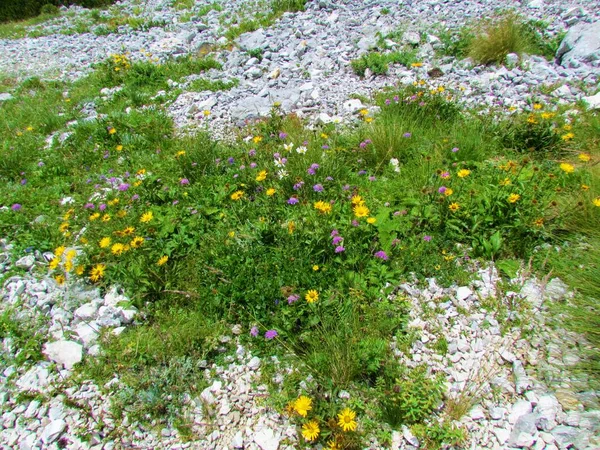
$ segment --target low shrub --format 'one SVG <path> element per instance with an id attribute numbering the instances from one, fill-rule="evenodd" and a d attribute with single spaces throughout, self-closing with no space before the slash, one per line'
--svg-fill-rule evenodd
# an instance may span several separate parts
<path id="1" fill-rule="evenodd" d="M 58 6 L 78 5 L 87 8 L 93 8 L 107 6 L 114 3 L 117 0 L 23 0 L 18 2 L 3 2 L 0 6 L 0 23 L 25 19 L 43 14 L 56 14 Z"/>

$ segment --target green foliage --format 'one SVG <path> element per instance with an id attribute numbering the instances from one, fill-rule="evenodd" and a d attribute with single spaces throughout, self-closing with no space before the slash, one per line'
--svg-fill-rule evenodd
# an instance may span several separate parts
<path id="1" fill-rule="evenodd" d="M 549 112 L 534 112 L 527 114 L 520 114 L 507 121 L 498 127 L 500 136 L 504 145 L 512 149 L 517 152 L 524 153 L 536 158 L 544 159 L 550 157 L 558 157 L 563 156 L 567 148 L 567 141 L 561 137 L 568 133 L 561 128 L 564 126 L 564 119 L 557 117 L 555 113 Z"/>
<path id="2" fill-rule="evenodd" d="M 421 422 L 427 418 L 435 411 L 440 408 L 444 389 L 443 377 L 439 375 L 435 376 L 427 373 L 425 368 L 417 368 L 415 369 L 407 370 L 393 378 L 378 378 L 377 383 L 376 397 L 381 407 L 384 419 L 393 426 L 404 424 L 413 424 Z"/>
<path id="3" fill-rule="evenodd" d="M 0 357 L 0 361 L 5 366 L 15 363 L 19 365 L 26 363 L 33 363 L 44 358 L 40 350 L 42 350 L 42 345 L 45 340 L 45 333 L 39 329 L 43 328 L 43 323 L 41 319 L 35 320 L 31 323 L 32 319 L 26 318 L 27 324 L 23 318 L 19 316 L 16 308 L 6 308 L 0 315 L 0 339 L 10 339 L 14 348 L 19 350 L 14 361 L 4 361 Z"/>
<path id="4" fill-rule="evenodd" d="M 307 0 L 271 0 L 271 8 L 273 12 L 277 15 L 283 14 L 285 12 L 295 12 L 304 11 Z"/>
<path id="5" fill-rule="evenodd" d="M 371 52 L 363 55 L 359 58 L 351 61 L 351 66 L 356 74 L 364 77 L 366 69 L 370 69 L 373 74 L 378 75 L 384 75 L 388 73 L 389 68 L 389 64 L 401 64 L 409 68 L 412 63 L 416 62 L 416 52 L 412 50 L 407 51 L 398 51 L 385 53 L 375 52 Z"/>
<path id="6" fill-rule="evenodd" d="M 42 14 L 51 16 L 56 15 L 58 6 L 69 4 L 75 4 L 87 8 L 93 8 L 105 6 L 112 4 L 116 0 L 71 0 L 67 1 L 55 0 L 23 0 L 18 2 L 3 2 L 0 6 L 0 23 L 30 18 Z"/>
<path id="7" fill-rule="evenodd" d="M 467 438 L 466 431 L 448 423 L 442 422 L 443 423 L 423 424 L 413 425 L 412 430 L 414 434 L 422 443 L 424 449 L 429 450 L 438 450 L 451 446 L 455 447 L 464 443 Z"/>
<path id="8" fill-rule="evenodd" d="M 190 83 L 189 88 L 190 91 L 222 91 L 229 90 L 235 87 L 239 84 L 239 79 L 233 79 L 229 81 L 225 81 L 219 80 L 215 81 L 207 79 L 197 79 Z"/>
<path id="9" fill-rule="evenodd" d="M 442 55 L 452 56 L 458 59 L 462 59 L 468 56 L 469 49 L 475 37 L 475 35 L 471 27 L 465 26 L 456 31 L 452 31 L 444 30 L 438 33 L 437 34 L 442 44 L 442 48 L 440 51 Z"/>

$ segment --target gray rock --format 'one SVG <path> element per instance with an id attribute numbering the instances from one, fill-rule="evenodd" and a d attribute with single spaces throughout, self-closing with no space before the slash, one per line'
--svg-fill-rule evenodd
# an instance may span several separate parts
<path id="1" fill-rule="evenodd" d="M 26 255 L 18 260 L 15 264 L 17 267 L 22 268 L 28 270 L 35 264 L 35 259 L 34 255 Z"/>
<path id="2" fill-rule="evenodd" d="M 527 376 L 526 372 L 520 360 L 514 360 L 513 363 L 513 374 L 515 382 L 515 388 L 517 393 L 520 394 L 524 393 L 528 389 L 532 386 L 531 379 Z"/>
<path id="3" fill-rule="evenodd" d="M 237 43 L 241 50 L 247 51 L 260 48 L 262 49 L 267 46 L 266 36 L 262 28 L 253 32 L 243 34 L 238 38 Z"/>
<path id="4" fill-rule="evenodd" d="M 82 305 L 74 311 L 74 316 L 79 319 L 84 320 L 90 320 L 95 317 L 99 307 L 98 303 L 93 302 Z"/>
<path id="5" fill-rule="evenodd" d="M 259 368 L 261 364 L 261 362 L 260 358 L 256 357 L 253 357 L 248 363 L 248 368 L 255 370 Z"/>
<path id="6" fill-rule="evenodd" d="M 258 446 L 261 450 L 278 450 L 280 441 L 281 439 L 274 433 L 273 429 L 265 427 L 254 433 L 253 438 L 254 441 Z"/>
<path id="7" fill-rule="evenodd" d="M 57 440 L 66 428 L 66 423 L 63 419 L 59 419 L 51 422 L 45 427 L 42 433 L 41 440 L 46 444 L 50 444 Z"/>
<path id="8" fill-rule="evenodd" d="M 420 35 L 418 32 L 410 31 L 409 31 L 404 33 L 402 37 L 402 41 L 411 45 L 418 45 L 420 42 Z"/>
<path id="9" fill-rule="evenodd" d="M 519 62 L 519 55 L 515 53 L 509 53 L 506 57 L 506 61 L 505 59 L 506 64 L 510 66 L 514 66 L 518 64 Z"/>
<path id="10" fill-rule="evenodd" d="M 537 431 L 536 423 L 537 415 L 533 413 L 529 413 L 519 417 L 514 426 L 507 444 L 512 447 L 529 447 L 534 444 Z"/>
<path id="11" fill-rule="evenodd" d="M 76 364 L 82 360 L 82 345 L 72 341 L 63 340 L 45 344 L 43 352 L 52 361 L 64 366 L 68 371 Z"/>
<path id="12" fill-rule="evenodd" d="M 600 109 L 600 92 L 592 96 L 588 96 L 583 98 L 587 105 L 588 109 Z"/>
<path id="13" fill-rule="evenodd" d="M 581 23 L 570 28 L 565 37 L 558 48 L 556 56 L 562 66 L 567 67 L 573 66 L 572 63 L 587 62 L 595 61 L 600 59 L 600 22 L 595 22 L 591 23 Z"/>
<path id="14" fill-rule="evenodd" d="M 241 431 L 238 431 L 234 436 L 230 442 L 230 446 L 235 449 L 243 449 L 244 447 L 244 440 L 243 435 Z"/>
<path id="15" fill-rule="evenodd" d="M 518 400 L 512 407 L 509 416 L 508 421 L 512 424 L 516 423 L 519 418 L 523 416 L 532 412 L 532 406 L 530 402 L 525 400 Z"/>
<path id="16" fill-rule="evenodd" d="M 550 432 L 560 448 L 566 448 L 573 444 L 575 439 L 580 431 L 580 430 L 574 427 L 561 425 L 556 427 L 552 430 Z"/>
<path id="17" fill-rule="evenodd" d="M 0 102 L 1 102 L 13 99 L 13 96 L 9 93 L 0 93 Z"/>
<path id="18" fill-rule="evenodd" d="M 537 415 L 536 425 L 540 430 L 547 431 L 551 430 L 557 425 L 556 418 L 557 414 L 560 410 L 560 404 L 554 395 L 548 394 L 539 396 L 535 411 Z"/>

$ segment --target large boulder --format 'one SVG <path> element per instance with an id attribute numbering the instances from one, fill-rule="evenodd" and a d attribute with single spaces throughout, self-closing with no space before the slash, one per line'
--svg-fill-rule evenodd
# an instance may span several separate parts
<path id="1" fill-rule="evenodd" d="M 570 28 L 558 49 L 556 56 L 561 65 L 565 67 L 576 67 L 582 62 L 590 62 L 600 60 L 600 21 L 590 23 L 584 23 L 578 24 Z"/>

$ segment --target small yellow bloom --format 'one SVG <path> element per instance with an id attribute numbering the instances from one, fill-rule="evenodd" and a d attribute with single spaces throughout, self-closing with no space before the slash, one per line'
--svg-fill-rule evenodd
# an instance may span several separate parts
<path id="1" fill-rule="evenodd" d="M 367 223 L 372 224 L 374 224 L 376 222 L 376 218 L 372 217 L 370 217 L 367 219 Z"/>
<path id="2" fill-rule="evenodd" d="M 585 153 L 582 153 L 578 155 L 578 159 L 583 162 L 588 162 L 591 160 L 591 156 L 589 154 Z"/>
<path id="3" fill-rule="evenodd" d="M 445 88 L 443 86 L 439 86 L 437 89 L 437 91 L 441 93 L 445 91 Z"/>
<path id="4" fill-rule="evenodd" d="M 273 196 L 276 192 L 277 191 L 273 188 L 269 188 L 266 192 L 266 195 L 269 196 Z"/>
<path id="5" fill-rule="evenodd" d="M 357 427 L 357 424 L 355 420 L 356 414 L 355 412 L 348 408 L 346 408 L 337 415 L 338 419 L 338 425 L 342 428 L 344 432 L 351 431 L 355 431 Z"/>
<path id="6" fill-rule="evenodd" d="M 317 265 L 313 265 L 312 269 L 314 270 L 312 271 L 317 271 L 319 270 L 319 266 Z"/>
<path id="7" fill-rule="evenodd" d="M 305 298 L 308 303 L 312 303 L 316 302 L 319 298 L 319 293 L 315 290 L 309 290 L 305 296 Z"/>
<path id="8" fill-rule="evenodd" d="M 127 215 L 127 211 L 123 209 L 122 209 L 118 211 L 116 215 L 117 215 L 118 218 L 123 218 Z"/>
<path id="9" fill-rule="evenodd" d="M 423 63 L 421 62 L 414 62 L 416 63 L 412 63 L 411 66 L 412 67 L 418 68 L 423 66 Z"/>
<path id="10" fill-rule="evenodd" d="M 153 218 L 153 214 L 152 211 L 148 211 L 141 216 L 140 221 L 142 223 L 146 223 L 150 222 Z"/>
<path id="11" fill-rule="evenodd" d="M 90 272 L 90 279 L 92 282 L 96 282 L 101 278 L 104 276 L 104 272 L 106 268 L 107 267 L 103 264 L 98 264 L 92 268 Z"/>
<path id="12" fill-rule="evenodd" d="M 31 132 L 32 130 L 33 132 L 33 127 L 32 126 L 28 126 L 26 129 L 26 130 Z"/>
<path id="13" fill-rule="evenodd" d="M 581 188 L 583 191 L 587 191 L 589 190 L 589 186 L 584 184 L 583 185 L 582 183 Z"/>
<path id="14" fill-rule="evenodd" d="M 499 185 L 500 184 L 502 186 L 506 186 L 511 185 L 511 180 L 508 178 L 503 179 L 505 180 L 500 181 Z"/>
<path id="15" fill-rule="evenodd" d="M 366 117 L 365 120 L 366 123 L 371 123 L 373 120 L 373 118 L 371 117 Z"/>
<path id="16" fill-rule="evenodd" d="M 293 410 L 303 417 L 306 417 L 308 412 L 312 409 L 312 400 L 305 396 L 301 396 L 293 402 Z"/>
<path id="17" fill-rule="evenodd" d="M 263 139 L 261 136 L 256 136 L 254 137 L 253 138 L 253 142 L 256 144 L 260 143 Z"/>
<path id="18" fill-rule="evenodd" d="M 228 237 L 232 238 L 235 237 L 235 233 L 234 231 L 230 231 L 229 233 L 228 231 Z"/>
<path id="19" fill-rule="evenodd" d="M 533 115 L 529 115 L 531 116 L 528 116 L 527 121 L 528 123 L 532 124 L 536 124 L 537 122 L 537 121 Z"/>
<path id="20" fill-rule="evenodd" d="M 568 163 L 561 163 L 560 165 L 560 169 L 566 173 L 568 174 L 573 173 L 575 169 L 574 166 Z"/>
<path id="21" fill-rule="evenodd" d="M 204 117 L 208 117 L 210 114 L 210 110 L 204 110 L 203 113 Z"/>
<path id="22" fill-rule="evenodd" d="M 59 231 L 63 233 L 64 233 L 68 230 L 69 226 L 69 223 L 65 222 L 59 226 Z"/>
<path id="23" fill-rule="evenodd" d="M 464 178 L 470 175 L 471 171 L 467 169 L 462 169 L 458 171 L 457 176 L 461 178 Z"/>
<path id="24" fill-rule="evenodd" d="M 521 197 L 519 194 L 513 193 L 509 195 L 508 200 L 509 203 L 516 203 Z"/>
<path id="25" fill-rule="evenodd" d="M 568 124 L 565 124 L 563 127 L 563 128 L 565 131 L 569 131 L 572 130 L 572 126 Z"/>
<path id="26" fill-rule="evenodd" d="M 164 265 L 168 260 L 169 259 L 168 256 L 164 255 L 157 261 L 157 265 L 160 266 Z"/>
<path id="27" fill-rule="evenodd" d="M 326 139 L 328 139 L 328 135 L 324 133 L 321 133 L 321 138 Z"/>
<path id="28" fill-rule="evenodd" d="M 116 147 L 116 151 L 118 151 L 119 152 L 123 150 L 123 145 L 117 145 Z"/>
<path id="29" fill-rule="evenodd" d="M 360 205 L 364 204 L 364 202 L 363 198 L 359 195 L 354 195 L 351 199 L 351 203 L 354 205 Z"/>
<path id="30" fill-rule="evenodd" d="M 533 105 L 533 109 L 536 110 L 540 110 L 542 107 L 542 105 L 538 103 L 536 103 Z"/>
<path id="31" fill-rule="evenodd" d="M 312 421 L 305 423 L 302 428 L 302 436 L 308 441 L 313 441 L 317 439 L 320 433 L 320 429 L 317 420 L 312 420 Z"/>
<path id="32" fill-rule="evenodd" d="M 52 270 L 56 269 L 58 266 L 60 262 L 60 258 L 56 257 L 49 262 L 49 269 Z"/>
<path id="33" fill-rule="evenodd" d="M 102 248 L 106 248 L 110 246 L 111 242 L 111 241 L 110 237 L 103 237 L 99 242 L 99 247 Z"/>
<path id="34" fill-rule="evenodd" d="M 263 171 L 260 171 L 256 178 L 257 183 L 258 182 L 261 182 L 265 180 L 267 176 L 267 171 L 265 170 L 261 170 Z"/>
<path id="35" fill-rule="evenodd" d="M 104 222 L 109 222 L 111 219 L 110 215 L 106 214 L 104 214 L 101 219 L 103 223 Z"/>
<path id="36" fill-rule="evenodd" d="M 569 141 L 573 139 L 575 137 L 574 133 L 570 132 L 561 136 L 561 139 L 565 141 Z"/>
<path id="37" fill-rule="evenodd" d="M 114 127 L 109 127 L 108 132 L 110 135 L 114 135 L 117 131 Z"/>
<path id="38" fill-rule="evenodd" d="M 125 251 L 125 247 L 123 244 L 119 243 L 115 243 L 111 248 L 111 251 L 113 255 L 119 256 Z"/>
<path id="39" fill-rule="evenodd" d="M 450 188 L 446 188 L 445 192 L 444 190 L 444 195 L 447 196 L 449 196 L 453 194 L 453 190 Z"/>
<path id="40" fill-rule="evenodd" d="M 135 229 L 134 227 L 130 226 L 128 226 L 122 231 L 123 235 L 130 235 L 134 233 Z"/>
<path id="41" fill-rule="evenodd" d="M 331 440 L 327 442 L 327 450 L 340 450 L 342 449 L 335 440 Z"/>
<path id="42" fill-rule="evenodd" d="M 289 234 L 293 234 L 296 228 L 296 225 L 294 221 L 289 221 L 287 225 L 288 231 Z"/>
<path id="43" fill-rule="evenodd" d="M 360 115 L 363 116 L 367 116 L 369 113 L 370 112 L 366 109 L 361 109 L 359 112 Z"/>
<path id="44" fill-rule="evenodd" d="M 368 207 L 366 205 L 362 204 L 357 204 L 353 209 L 353 210 L 355 217 L 360 218 L 369 216 L 370 211 Z"/>
<path id="45" fill-rule="evenodd" d="M 596 207 L 600 207 L 600 197 L 596 197 L 592 202 Z"/>
<path id="46" fill-rule="evenodd" d="M 71 261 L 66 261 L 64 265 L 65 270 L 66 272 L 70 272 L 73 268 L 73 262 Z"/>
<path id="47" fill-rule="evenodd" d="M 119 199 L 118 198 L 114 198 L 116 199 L 113 199 L 107 202 L 109 206 L 114 206 L 118 204 L 119 203 Z"/>
<path id="48" fill-rule="evenodd" d="M 179 151 L 178 153 L 177 151 L 176 157 L 180 157 L 185 155 L 187 153 L 184 151 Z M 139 175 L 139 172 L 138 173 Z"/>
<path id="49" fill-rule="evenodd" d="M 54 251 L 54 255 L 57 257 L 61 257 L 65 251 L 66 249 L 66 247 L 62 246 L 58 246 Z"/>
<path id="50" fill-rule="evenodd" d="M 544 219 L 542 218 L 537 218 L 533 223 L 534 226 L 539 227 L 543 226 L 544 222 Z"/>
<path id="51" fill-rule="evenodd" d="M 133 238 L 130 244 L 132 248 L 139 248 L 143 245 L 144 241 L 144 238 L 139 236 L 137 236 Z"/>
<path id="52" fill-rule="evenodd" d="M 244 192 L 240 190 L 238 190 L 231 194 L 230 198 L 235 201 L 236 201 L 242 198 L 244 194 Z"/>
<path id="53" fill-rule="evenodd" d="M 54 277 L 55 280 L 58 285 L 62 285 L 64 284 L 66 280 L 64 275 L 60 274 Z"/>
<path id="54" fill-rule="evenodd" d="M 449 205 L 449 209 L 454 212 L 458 211 L 460 209 L 460 205 L 456 202 Z"/>
<path id="55" fill-rule="evenodd" d="M 78 276 L 81 276 L 84 272 L 85 269 L 83 265 L 81 265 L 76 267 L 75 272 Z"/>
<path id="56" fill-rule="evenodd" d="M 65 257 L 67 261 L 71 261 L 77 256 L 77 252 L 75 249 L 71 249 L 66 253 Z"/>
<path id="57" fill-rule="evenodd" d="M 550 119 L 554 117 L 556 115 L 553 113 L 545 112 L 541 114 L 542 119 Z"/>
<path id="58" fill-rule="evenodd" d="M 327 214 L 331 212 L 332 209 L 331 204 L 322 201 L 318 201 L 314 203 L 314 208 L 316 209 L 323 214 Z"/>

